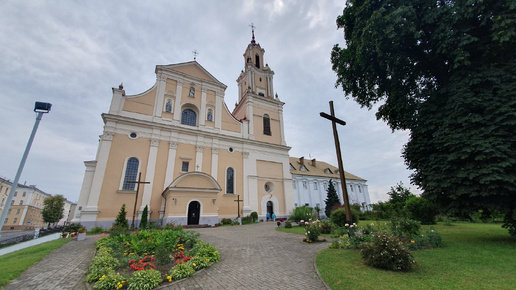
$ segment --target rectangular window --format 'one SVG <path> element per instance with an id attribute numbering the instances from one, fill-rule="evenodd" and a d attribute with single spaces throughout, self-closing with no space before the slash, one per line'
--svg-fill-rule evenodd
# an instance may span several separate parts
<path id="1" fill-rule="evenodd" d="M 305 203 L 305 206 L 309 206 L 309 203 Z"/>
<path id="2" fill-rule="evenodd" d="M 16 214 L 19 214 L 20 213 L 20 209 L 17 209 Z"/>
<path id="3" fill-rule="evenodd" d="M 8 214 L 11 214 L 11 210 L 13 209 L 9 209 L 8 212 Z"/>
<path id="4" fill-rule="evenodd" d="M 18 192 L 16 191 L 15 190 L 14 196 L 16 197 Z"/>
<path id="5" fill-rule="evenodd" d="M 293 189 L 297 189 L 296 181 L 294 179 L 293 184 Z"/>
<path id="6" fill-rule="evenodd" d="M 350 185 L 350 189 L 352 193 L 354 191 L 353 186 L 354 185 Z"/>
<path id="7" fill-rule="evenodd" d="M 189 163 L 190 162 L 184 161 L 182 163 L 182 171 L 184 172 L 188 172 Z"/>
<path id="8" fill-rule="evenodd" d="M 361 190 L 361 188 L 362 187 L 358 186 L 359 193 L 363 192 Z"/>
<path id="9" fill-rule="evenodd" d="M 318 187 L 317 182 L 314 182 L 314 190 L 318 190 Z"/>
<path id="10" fill-rule="evenodd" d="M 23 192 L 22 196 L 25 197 L 26 196 L 26 192 Z"/>
<path id="11" fill-rule="evenodd" d="M 17 218 L 14 218 L 13 223 L 16 223 L 17 222 Z"/>
<path id="12" fill-rule="evenodd" d="M 307 187 L 307 182 L 305 181 L 303 181 L 303 187 L 306 191 Z"/>
<path id="13" fill-rule="evenodd" d="M 4 224 L 5 223 L 7 223 L 8 222 L 8 218 L 5 218 Z"/>
<path id="14" fill-rule="evenodd" d="M 12 200 L 11 201 L 11 205 L 14 205 L 14 202 L 16 201 Z"/>
<path id="15" fill-rule="evenodd" d="M 20 200 L 20 201 L 19 205 L 23 205 L 23 200 Z"/>

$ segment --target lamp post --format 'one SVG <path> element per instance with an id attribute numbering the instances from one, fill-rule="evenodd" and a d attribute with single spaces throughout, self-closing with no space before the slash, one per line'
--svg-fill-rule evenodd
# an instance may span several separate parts
<path id="1" fill-rule="evenodd" d="M 31 134 L 24 153 L 10 191 L 0 218 L 0 234 L 2 228 L 13 197 L 15 192 L 22 172 L 29 152 L 36 133 L 38 127 L 44 113 L 48 113 L 51 109 L 52 104 L 48 103 L 40 102 L 35 102 L 34 112 L 37 112 L 36 120 Z"/>

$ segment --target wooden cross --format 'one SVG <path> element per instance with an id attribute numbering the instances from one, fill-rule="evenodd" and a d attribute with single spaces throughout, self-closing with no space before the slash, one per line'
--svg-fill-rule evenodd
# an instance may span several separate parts
<path id="1" fill-rule="evenodd" d="M 332 121 L 333 132 L 338 162 L 340 176 L 344 202 L 344 205 L 346 213 L 346 219 L 349 224 L 352 221 L 351 216 L 349 201 L 347 190 L 345 177 L 343 165 L 342 160 L 340 145 L 336 124 L 339 124 L 345 126 L 346 122 L 336 118 L 334 112 L 333 101 L 329 101 L 331 116 L 323 112 L 319 113 L 321 117 L 328 119 Z"/>
<path id="2" fill-rule="evenodd" d="M 126 183 L 136 183 L 137 185 L 137 187 L 135 201 L 133 212 L 133 215 L 131 227 L 134 228 L 134 225 L 136 210 L 138 198 L 139 188 L 140 184 L 150 184 L 150 182 L 141 181 L 141 171 L 139 174 L 138 181 L 129 181 Z"/>
<path id="3" fill-rule="evenodd" d="M 240 218 L 240 202 L 243 202 L 243 200 L 240 200 L 239 195 L 237 195 L 237 200 L 233 200 L 238 203 L 237 204 L 238 216 L 236 217 Z"/>

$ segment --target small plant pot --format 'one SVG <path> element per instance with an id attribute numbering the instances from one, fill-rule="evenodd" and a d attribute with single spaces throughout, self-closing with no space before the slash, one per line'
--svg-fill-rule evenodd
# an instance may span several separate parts
<path id="1" fill-rule="evenodd" d="M 82 233 L 78 233 L 77 237 L 77 241 L 80 241 L 85 240 L 86 236 L 86 232 Z"/>

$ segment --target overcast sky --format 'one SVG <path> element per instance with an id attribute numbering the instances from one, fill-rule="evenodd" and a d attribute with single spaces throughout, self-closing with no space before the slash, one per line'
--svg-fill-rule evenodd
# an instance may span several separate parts
<path id="1" fill-rule="evenodd" d="M 408 138 L 408 132 L 392 132 L 384 122 L 375 120 L 374 110 L 361 109 L 352 99 L 347 99 L 341 88 L 335 88 L 336 74 L 331 70 L 330 53 L 334 44 L 344 45 L 343 31 L 336 28 L 336 19 L 343 11 L 345 1 L 263 1 L 191 1 L 12 1 L 0 1 L 0 123 L 0 176 L 13 180 L 35 121 L 34 101 L 52 102 L 52 112 L 43 116 L 20 181 L 35 185 L 49 194 L 61 194 L 74 203 L 78 200 L 85 168 L 83 162 L 95 159 L 99 136 L 104 129 L 100 114 L 108 111 L 112 95 L 111 89 L 123 82 L 127 95 L 138 94 L 152 87 L 156 79 L 154 66 L 193 61 L 193 49 L 198 51 L 197 61 L 227 87 L 224 98 L 229 109 L 233 110 L 237 97 L 236 80 L 244 66 L 243 54 L 251 39 L 250 23 L 254 23 L 256 40 L 265 50 L 264 60 L 275 73 L 274 88 L 284 105 L 284 120 L 287 145 L 291 146 L 290 156 L 312 158 L 337 165 L 331 123 L 319 116 L 320 111 L 329 113 L 329 101 L 333 100 L 337 116 L 348 124 L 339 128 L 345 170 L 368 180 L 371 201 L 386 200 L 390 187 L 401 181 L 409 186 L 409 174 L 400 153 Z"/>

